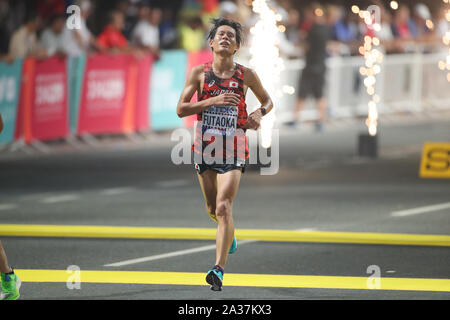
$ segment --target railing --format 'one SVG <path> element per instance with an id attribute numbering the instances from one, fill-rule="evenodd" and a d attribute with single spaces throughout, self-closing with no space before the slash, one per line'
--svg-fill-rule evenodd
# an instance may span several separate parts
<path id="1" fill-rule="evenodd" d="M 384 114 L 404 112 L 419 113 L 450 109 L 450 84 L 446 78 L 446 73 L 438 68 L 438 60 L 445 60 L 446 52 L 425 54 L 421 53 L 385 55 L 380 74 L 377 75 L 376 92 L 380 97 L 378 108 L 379 114 Z M 364 57 L 357 56 L 355 57 L 332 57 L 327 59 L 327 65 L 326 82 L 324 94 L 328 101 L 329 112 L 330 118 L 340 118 L 362 116 L 367 116 L 369 98 L 363 83 L 363 77 L 359 72 L 359 68 L 364 65 Z M 277 121 L 282 123 L 290 120 L 297 101 L 298 86 L 301 73 L 305 63 L 300 59 L 285 61 L 285 70 L 281 72 L 281 80 L 278 85 L 280 89 L 286 85 L 295 87 L 295 94 L 280 94 L 272 93 L 277 111 Z M 318 117 L 313 99 L 309 99 L 302 114 L 302 120 L 313 120 Z M 249 106 L 258 105 L 257 99 L 250 93 L 247 100 Z"/>

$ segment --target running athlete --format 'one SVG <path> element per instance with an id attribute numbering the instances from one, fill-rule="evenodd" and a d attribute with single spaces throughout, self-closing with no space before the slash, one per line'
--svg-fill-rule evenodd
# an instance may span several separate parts
<path id="1" fill-rule="evenodd" d="M 201 189 L 206 203 L 206 210 L 210 217 L 218 224 L 216 236 L 216 261 L 212 269 L 207 272 L 206 281 L 214 291 L 220 291 L 222 286 L 224 271 L 228 254 L 236 251 L 237 243 L 234 233 L 234 225 L 232 213 L 233 202 L 237 193 L 241 175 L 245 169 L 245 161 L 249 156 L 247 140 L 244 133 L 248 129 L 257 130 L 263 116 L 273 108 L 273 103 L 267 92 L 263 87 L 257 74 L 251 69 L 234 62 L 234 55 L 240 47 L 242 39 L 242 26 L 237 22 L 223 18 L 212 19 L 212 27 L 208 35 L 209 45 L 213 52 L 213 61 L 194 67 L 189 74 L 185 87 L 182 92 L 177 107 L 177 113 L 180 118 L 195 114 L 197 118 L 196 134 L 192 148 L 194 152 L 194 162 Z M 261 107 L 248 115 L 246 108 L 245 97 L 249 87 L 261 103 Z M 198 102 L 191 102 L 192 97 L 197 90 Z M 210 144 L 216 144 L 213 149 Z"/>
<path id="2" fill-rule="evenodd" d="M 19 278 L 14 273 L 13 269 L 9 267 L 6 254 L 3 248 L 1 241 L 0 242 L 0 271 L 1 287 L 0 300 L 14 300 L 18 299 L 20 295 L 19 292 L 21 282 Z M 0 115 L 0 134 L 3 129 L 3 123 L 1 113 Z"/>

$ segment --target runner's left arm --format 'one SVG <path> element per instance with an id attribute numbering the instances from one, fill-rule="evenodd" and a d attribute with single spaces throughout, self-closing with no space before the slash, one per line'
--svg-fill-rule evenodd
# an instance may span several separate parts
<path id="1" fill-rule="evenodd" d="M 249 115 L 246 123 L 244 127 L 246 129 L 251 129 L 256 130 L 260 127 L 260 122 L 263 116 L 271 111 L 273 107 L 273 103 L 268 93 L 264 88 L 258 76 L 254 70 L 247 68 L 244 74 L 244 83 L 250 88 L 257 98 L 261 104 L 261 107 L 256 110 Z"/>

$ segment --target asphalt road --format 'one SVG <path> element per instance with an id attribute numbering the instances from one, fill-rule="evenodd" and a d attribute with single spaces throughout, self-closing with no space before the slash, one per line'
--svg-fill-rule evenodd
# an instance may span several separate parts
<path id="1" fill-rule="evenodd" d="M 368 266 L 377 266 L 382 278 L 450 280 L 450 250 L 447 246 L 377 244 L 290 241 L 242 241 L 237 252 L 228 259 L 223 292 L 212 293 L 206 284 L 182 285 L 171 282 L 171 276 L 180 273 L 204 274 L 214 263 L 214 248 L 204 248 L 190 254 L 187 250 L 214 246 L 214 240 L 183 239 L 140 239 L 8 236 L 2 239 L 10 264 L 23 273 L 22 299 L 450 299 L 450 291 L 390 289 L 382 289 L 332 287 L 334 279 L 369 278 Z M 379 157 L 375 159 L 357 157 L 357 135 L 366 129 L 358 123 L 331 127 L 318 135 L 308 125 L 296 130 L 283 129 L 280 133 L 280 166 L 277 174 L 264 176 L 257 170 L 248 170 L 243 176 L 233 211 L 236 229 L 301 230 L 312 233 L 325 231 L 355 234 L 359 232 L 432 235 L 450 235 L 450 207 L 397 217 L 391 213 L 450 202 L 450 181 L 446 179 L 420 179 L 418 175 L 422 146 L 425 141 L 450 141 L 450 121 L 444 118 L 440 120 L 391 122 L 380 126 Z M 83 148 L 79 150 L 59 145 L 51 145 L 49 154 L 0 154 L 0 224 L 118 226 L 176 228 L 214 228 L 215 224 L 207 216 L 195 172 L 190 165 L 173 165 L 169 154 L 176 142 L 170 140 L 168 135 L 159 135 L 142 143 L 102 142 L 97 149 Z M 81 271 L 118 271 L 118 283 L 108 280 L 103 283 L 82 280 L 80 289 L 69 290 L 65 281 L 34 281 L 28 270 L 64 270 L 71 265 L 77 265 Z M 330 284 L 286 287 L 271 279 L 268 275 L 330 277 Z M 164 283 L 133 283 L 121 279 L 133 271 L 160 272 Z M 264 275 L 260 286 L 246 285 L 245 275 Z M 113 267 L 105 265 L 149 256 L 150 260 Z M 233 284 L 227 287 L 227 276 Z M 92 273 L 101 277 L 106 273 Z"/>

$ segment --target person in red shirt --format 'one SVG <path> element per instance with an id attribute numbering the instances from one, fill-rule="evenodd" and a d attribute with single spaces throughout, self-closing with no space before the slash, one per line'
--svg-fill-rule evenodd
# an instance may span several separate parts
<path id="1" fill-rule="evenodd" d="M 114 11 L 110 13 L 110 22 L 104 29 L 97 39 L 97 44 L 100 51 L 107 51 L 111 50 L 116 51 L 129 51 L 128 45 L 128 41 L 122 33 L 121 30 L 123 30 L 125 24 L 124 21 L 124 16 L 122 12 L 118 11 Z"/>

